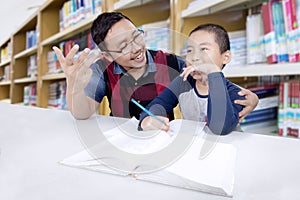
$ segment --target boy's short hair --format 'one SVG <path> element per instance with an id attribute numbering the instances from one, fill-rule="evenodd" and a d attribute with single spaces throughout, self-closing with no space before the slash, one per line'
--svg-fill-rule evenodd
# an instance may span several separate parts
<path id="1" fill-rule="evenodd" d="M 230 50 L 230 44 L 229 37 L 227 32 L 222 26 L 214 24 L 204 24 L 198 26 L 190 32 L 189 36 L 193 33 L 201 30 L 206 31 L 210 33 L 214 33 L 215 37 L 215 42 L 219 45 L 219 49 L 221 53 L 221 54 L 227 51 L 228 50 Z"/>
<path id="2" fill-rule="evenodd" d="M 114 24 L 123 19 L 126 19 L 133 23 L 128 17 L 119 12 L 104 12 L 97 17 L 92 24 L 91 29 L 91 35 L 94 42 L 98 45 L 101 50 L 105 50 L 105 46 L 103 42 L 109 30 Z"/>

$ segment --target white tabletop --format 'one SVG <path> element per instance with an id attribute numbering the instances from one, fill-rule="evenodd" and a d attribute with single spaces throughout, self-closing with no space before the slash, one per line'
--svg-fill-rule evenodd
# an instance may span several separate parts
<path id="1" fill-rule="evenodd" d="M 75 121 L 69 112 L 4 104 L 0 104 L 0 196 L 0 200 L 20 199 L 24 200 L 47 199 L 123 199 L 213 199 L 231 199 L 227 197 L 222 197 L 185 189 L 137 180 L 130 177 L 126 177 L 101 173 L 80 169 L 68 167 L 58 164 L 59 161 L 84 149 L 76 132 Z M 300 183 L 300 141 L 297 139 L 246 133 L 234 132 L 229 135 L 222 137 L 221 141 L 234 144 L 237 148 L 237 157 L 235 175 L 234 195 L 232 199 L 246 200 L 263 200 L 270 199 L 274 200 L 293 199 L 299 199 L 300 193 L 299 187 Z"/>

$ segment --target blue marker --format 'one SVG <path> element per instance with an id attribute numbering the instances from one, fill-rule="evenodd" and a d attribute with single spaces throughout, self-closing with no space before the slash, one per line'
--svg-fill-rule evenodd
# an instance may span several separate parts
<path id="1" fill-rule="evenodd" d="M 132 102 L 135 104 L 150 116 L 152 117 L 161 123 L 166 126 L 168 126 L 165 122 L 156 116 L 148 110 L 135 100 L 132 98 L 131 101 Z"/>

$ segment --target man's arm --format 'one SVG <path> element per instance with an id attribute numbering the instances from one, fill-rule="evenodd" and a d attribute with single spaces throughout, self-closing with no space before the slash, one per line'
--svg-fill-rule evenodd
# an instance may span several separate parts
<path id="1" fill-rule="evenodd" d="M 80 55 L 76 61 L 74 58 L 79 49 L 79 45 L 75 45 L 71 50 L 65 58 L 64 56 L 59 48 L 53 46 L 53 50 L 54 50 L 58 58 L 60 64 L 66 76 L 67 85 L 66 98 L 68 108 L 72 114 L 76 119 L 86 119 L 90 117 L 95 111 L 98 107 L 99 103 L 89 97 L 85 95 L 84 89 L 88 83 L 90 79 L 92 72 L 89 66 L 100 56 L 96 54 L 89 55 L 90 49 L 86 48 Z"/>

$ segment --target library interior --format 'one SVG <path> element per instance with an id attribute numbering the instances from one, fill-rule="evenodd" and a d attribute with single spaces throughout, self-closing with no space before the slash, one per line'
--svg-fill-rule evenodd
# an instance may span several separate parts
<path id="1" fill-rule="evenodd" d="M 234 199 L 299 199 L 300 174 L 297 170 L 300 166 L 300 61 L 300 0 L 45 0 L 27 19 L 21 18 L 22 23 L 5 38 L 0 38 L 0 144 L 0 199 L 67 199 L 128 198 L 154 199 L 164 196 L 168 199 L 227 199 L 228 196 Z M 217 143 L 215 157 L 211 154 L 211 159 L 219 159 L 218 147 L 228 160 L 219 160 L 214 163 L 227 165 L 224 170 L 202 168 L 207 176 L 217 177 L 220 173 L 220 180 L 197 179 L 197 169 L 181 168 L 177 162 L 152 176 L 139 174 L 132 179 L 110 175 L 119 174 L 110 169 L 96 166 L 100 163 L 83 163 L 82 159 L 93 159 L 78 151 L 91 150 L 94 143 L 82 133 L 87 131 L 94 132 L 93 120 L 97 119 L 101 132 L 105 132 L 100 122 L 117 126 L 123 123 L 122 119 L 110 116 L 109 98 L 103 98 L 95 114 L 89 120 L 75 120 L 70 113 L 67 104 L 67 81 L 57 55 L 51 47 L 58 46 L 65 57 L 75 45 L 79 45 L 78 57 L 85 48 L 100 51 L 91 36 L 91 25 L 102 12 L 120 12 L 130 18 L 136 27 L 144 31 L 144 39 L 147 49 L 160 50 L 177 55 L 185 59 L 187 55 L 187 41 L 189 34 L 197 25 L 210 23 L 220 25 L 228 31 L 230 43 L 231 61 L 221 70 L 227 80 L 256 94 L 259 100 L 255 109 L 239 122 L 240 130 L 227 135 L 209 139 Z M 180 121 L 183 117 L 178 105 L 174 110 L 176 120 Z M 189 164 L 197 166 L 198 162 L 183 156 Z M 114 141 L 126 146 L 121 142 L 124 138 L 118 136 Z M 203 143 L 205 126 L 200 125 Z M 65 166 L 72 166 L 89 170 L 69 168 Z M 131 119 L 125 122 L 137 124 Z M 164 183 L 163 185 L 155 184 L 150 182 Z M 135 182 L 134 179 L 147 180 Z M 164 185 L 176 186 L 170 188 Z M 153 141 L 157 146 L 158 140 Z"/>

